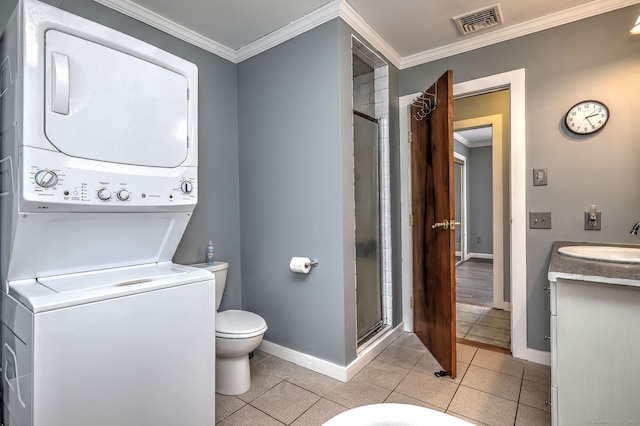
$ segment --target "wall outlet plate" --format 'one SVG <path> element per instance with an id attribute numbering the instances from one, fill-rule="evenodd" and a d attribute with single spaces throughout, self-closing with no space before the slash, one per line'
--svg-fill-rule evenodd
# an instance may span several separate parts
<path id="1" fill-rule="evenodd" d="M 538 169 L 533 169 L 533 185 L 536 186 L 546 186 L 547 184 L 547 169 L 545 168 L 536 168 Z"/>
<path id="2" fill-rule="evenodd" d="M 530 229 L 551 229 L 551 212 L 529 212 L 529 224 Z"/>
<path id="3" fill-rule="evenodd" d="M 590 219 L 590 213 L 588 212 L 584 212 L 584 229 L 587 230 L 601 230 L 601 212 L 597 211 L 599 212 L 596 212 L 596 218 L 595 222 L 592 223 Z"/>

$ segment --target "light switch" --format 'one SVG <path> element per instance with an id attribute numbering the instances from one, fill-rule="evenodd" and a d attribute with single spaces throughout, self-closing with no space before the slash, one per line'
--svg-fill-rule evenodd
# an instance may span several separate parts
<path id="1" fill-rule="evenodd" d="M 530 229 L 551 229 L 551 212 L 529 212 Z"/>

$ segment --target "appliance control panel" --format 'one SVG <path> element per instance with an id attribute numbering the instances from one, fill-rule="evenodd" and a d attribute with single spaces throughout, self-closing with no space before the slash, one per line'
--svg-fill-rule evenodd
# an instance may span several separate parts
<path id="1" fill-rule="evenodd" d="M 197 168 L 193 167 L 163 168 L 134 166 L 74 159 L 60 163 L 58 157 L 58 161 L 49 162 L 45 160 L 25 162 L 23 170 L 24 176 L 22 193 L 25 203 L 35 203 L 40 212 L 44 209 L 57 210 L 66 210 L 65 206 L 93 206 L 98 208 L 86 210 L 129 210 L 133 208 L 194 206 L 197 202 Z M 37 152 L 27 157 L 50 156 L 45 152 Z M 59 153 L 51 153 L 59 157 Z"/>

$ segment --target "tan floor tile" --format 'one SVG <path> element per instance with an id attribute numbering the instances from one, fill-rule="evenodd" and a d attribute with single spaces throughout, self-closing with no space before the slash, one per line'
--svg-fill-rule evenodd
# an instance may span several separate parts
<path id="1" fill-rule="evenodd" d="M 242 400 L 246 402 L 250 402 L 278 384 L 278 383 L 282 382 L 282 378 L 276 376 L 272 374 L 263 366 L 258 363 L 251 370 L 251 388 L 245 393 L 237 396 Z"/>
<path id="2" fill-rule="evenodd" d="M 441 408 L 446 408 L 449 404 L 458 386 L 457 384 L 437 378 L 432 375 L 423 374 L 416 371 L 411 371 L 396 388 L 396 392 Z"/>
<path id="3" fill-rule="evenodd" d="M 450 411 L 445 412 L 454 417 L 464 420 L 473 425 L 482 426 L 488 426 L 484 423 L 482 423 L 473 419 L 466 417 Z"/>
<path id="4" fill-rule="evenodd" d="M 353 379 L 347 383 L 343 383 L 337 387 L 334 391 L 324 397 L 348 408 L 353 408 L 364 405 L 379 403 L 383 402 L 392 391 L 363 381 Z"/>
<path id="5" fill-rule="evenodd" d="M 220 422 L 236 411 L 243 407 L 246 403 L 237 397 L 235 396 L 231 396 L 216 394 L 215 397 L 215 413 L 216 423 Z"/>
<path id="6" fill-rule="evenodd" d="M 539 410 L 525 405 L 519 404 L 517 412 L 515 426 L 551 426 L 551 413 L 546 411 Z"/>
<path id="7" fill-rule="evenodd" d="M 462 385 L 497 396 L 517 402 L 520 395 L 521 379 L 517 377 L 511 376 L 494 371 L 478 367 L 472 365 L 469 368 L 462 382 Z"/>
<path id="8" fill-rule="evenodd" d="M 503 398 L 473 389 L 461 385 L 455 395 L 447 411 L 455 413 L 469 418 L 479 422 L 494 426 L 513 425 L 515 420 L 517 407 L 517 403 Z"/>
<path id="9" fill-rule="evenodd" d="M 435 372 L 442 370 L 442 368 L 435 358 L 429 353 L 426 353 L 420 361 L 414 366 L 413 370 L 427 375 L 434 375 Z M 456 378 L 452 379 L 446 376 L 439 379 L 455 383 L 460 383 L 469 365 L 458 361 L 456 365 L 457 367 Z"/>
<path id="10" fill-rule="evenodd" d="M 420 351 L 425 351 L 427 350 L 421 340 L 413 333 L 405 332 L 397 339 L 391 344 L 395 346 L 397 345 L 401 346 Z"/>
<path id="11" fill-rule="evenodd" d="M 269 357 L 259 362 L 259 367 L 263 367 L 271 374 L 281 378 L 284 380 L 288 380 L 291 378 L 306 374 L 308 370 L 302 367 L 274 356 L 269 356 Z"/>
<path id="12" fill-rule="evenodd" d="M 524 368 L 524 361 L 516 359 L 509 355 L 495 352 L 479 348 L 471 364 L 480 367 L 518 377 L 522 377 Z"/>
<path id="13" fill-rule="evenodd" d="M 505 342 L 509 342 L 511 337 L 509 330 L 483 326 L 476 323 L 469 331 L 466 336 L 475 336 Z"/>
<path id="14" fill-rule="evenodd" d="M 510 316 L 510 311 L 501 310 L 497 309 L 489 309 L 482 314 L 490 317 L 494 317 L 506 319 L 510 319 L 511 315 Z"/>
<path id="15" fill-rule="evenodd" d="M 466 364 L 470 364 L 478 349 L 475 347 L 459 343 L 457 343 L 456 348 L 457 360 Z"/>
<path id="16" fill-rule="evenodd" d="M 245 405 L 244 407 L 234 413 L 218 424 L 218 426 L 245 426 L 249 425 L 272 426 L 282 426 L 282 423 L 250 405 Z"/>
<path id="17" fill-rule="evenodd" d="M 465 312 L 477 314 L 481 314 L 485 311 L 485 307 L 481 306 L 467 304 L 461 303 L 456 303 L 456 310 L 461 312 Z"/>
<path id="18" fill-rule="evenodd" d="M 545 411 L 550 411 L 550 406 L 544 403 L 546 401 L 551 401 L 551 389 L 550 385 L 537 383 L 527 380 L 523 380 L 521 394 L 519 402 L 522 404 Z"/>
<path id="19" fill-rule="evenodd" d="M 287 381 L 303 388 L 318 395 L 323 396 L 333 391 L 338 386 L 344 382 L 340 381 L 316 372 L 314 371 L 303 369 L 305 372 L 293 374 L 287 379 Z"/>
<path id="20" fill-rule="evenodd" d="M 320 426 L 330 419 L 347 410 L 347 408 L 327 399 L 322 398 L 308 410 L 305 412 L 292 423 L 292 426 Z"/>
<path id="21" fill-rule="evenodd" d="M 458 320 L 456 322 L 456 334 L 460 333 L 464 335 L 465 334 L 469 331 L 474 324 L 473 323 L 469 323 Z"/>
<path id="22" fill-rule="evenodd" d="M 410 397 L 396 392 L 392 392 L 387 398 L 384 402 L 387 403 L 396 403 L 414 405 L 432 409 L 436 411 L 444 412 L 444 409 Z"/>
<path id="23" fill-rule="evenodd" d="M 476 325 L 484 326 L 502 329 L 507 330 L 510 334 L 510 320 L 501 318 L 482 315 L 476 322 Z"/>
<path id="24" fill-rule="evenodd" d="M 316 403 L 321 397 L 285 381 L 277 385 L 273 388 L 254 400 L 251 405 L 285 424 L 289 424 L 299 417 L 303 413 Z"/>
<path id="25" fill-rule="evenodd" d="M 459 311 L 461 312 L 456 312 L 456 321 L 460 321 L 473 324 L 479 318 L 479 314 L 467 312 L 465 312 Z"/>
<path id="26" fill-rule="evenodd" d="M 500 348 L 507 349 L 511 348 L 510 342 L 506 342 L 492 339 L 483 337 L 475 336 L 467 333 L 464 337 L 465 340 L 487 344 L 493 346 Z"/>
<path id="27" fill-rule="evenodd" d="M 360 380 L 391 390 L 395 389 L 400 382 L 407 374 L 409 370 L 405 368 L 399 367 L 376 360 L 374 360 L 355 376 L 353 380 Z"/>
<path id="28" fill-rule="evenodd" d="M 525 361 L 524 366 L 524 379 L 537 383 L 545 384 L 550 386 L 551 380 L 551 366 Z"/>
<path id="29" fill-rule="evenodd" d="M 411 369 L 418 361 L 427 350 L 417 350 L 398 345 L 391 345 L 376 357 L 375 360 L 394 365 L 402 368 Z"/>

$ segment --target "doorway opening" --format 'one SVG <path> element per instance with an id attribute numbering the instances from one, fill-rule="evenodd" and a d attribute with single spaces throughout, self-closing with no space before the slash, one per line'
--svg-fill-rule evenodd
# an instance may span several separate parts
<path id="1" fill-rule="evenodd" d="M 509 229 L 509 244 L 505 249 L 509 256 L 509 262 L 503 265 L 503 271 L 509 271 L 511 275 L 505 276 L 503 288 L 503 307 L 514 312 L 510 319 L 512 355 L 517 358 L 537 360 L 541 355 L 527 347 L 526 270 L 526 207 L 525 196 L 526 192 L 525 107 L 525 69 L 520 69 L 503 73 L 455 84 L 453 88 L 456 99 L 508 89 L 509 108 L 510 146 L 502 160 L 509 163 L 504 169 L 508 176 L 509 185 L 502 189 L 509 194 L 509 203 L 505 208 L 508 214 L 503 216 L 501 225 Z M 402 188 L 401 193 L 403 253 L 411 253 L 411 228 L 409 223 L 411 178 L 409 171 L 409 155 L 407 131 L 409 122 L 407 108 L 418 93 L 413 93 L 400 98 L 400 150 Z M 409 256 L 403 256 L 403 294 L 407 295 L 403 300 L 403 318 L 406 331 L 413 331 L 413 311 L 411 306 L 412 284 L 412 267 Z"/>

